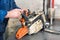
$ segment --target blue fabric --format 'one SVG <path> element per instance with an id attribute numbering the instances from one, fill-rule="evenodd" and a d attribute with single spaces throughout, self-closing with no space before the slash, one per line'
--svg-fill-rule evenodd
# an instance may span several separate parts
<path id="1" fill-rule="evenodd" d="M 0 40 L 3 40 L 3 35 L 4 34 L 0 33 Z"/>
<path id="2" fill-rule="evenodd" d="M 0 36 L 0 40 L 3 40 L 3 36 Z"/>
<path id="3" fill-rule="evenodd" d="M 7 13 L 7 11 L 5 10 L 0 10 L 0 22 L 4 22 L 3 21 Z"/>
<path id="4" fill-rule="evenodd" d="M 15 3 L 14 0 L 0 0 L 0 36 L 0 40 L 4 40 L 1 38 L 2 37 L 1 34 L 2 36 L 5 31 L 8 20 L 8 18 L 5 18 L 5 17 L 7 13 L 7 11 L 9 11 L 13 9 L 18 8 Z"/>

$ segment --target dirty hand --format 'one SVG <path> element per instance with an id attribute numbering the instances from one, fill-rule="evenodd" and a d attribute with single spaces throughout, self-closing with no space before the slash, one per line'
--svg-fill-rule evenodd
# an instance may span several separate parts
<path id="1" fill-rule="evenodd" d="M 27 13 L 28 13 L 28 9 L 22 9 L 22 13 L 26 12 Z"/>
<path id="2" fill-rule="evenodd" d="M 22 10 L 20 9 L 14 9 L 10 11 L 9 10 L 6 16 L 4 17 L 7 18 L 16 18 L 20 17 L 21 13 Z"/>

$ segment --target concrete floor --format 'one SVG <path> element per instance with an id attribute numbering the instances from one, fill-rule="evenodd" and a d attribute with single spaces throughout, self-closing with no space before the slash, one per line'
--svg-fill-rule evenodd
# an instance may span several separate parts
<path id="1" fill-rule="evenodd" d="M 20 40 L 60 40 L 60 35 L 53 34 L 45 32 L 39 32 L 39 33 L 31 35 L 27 35 L 25 36 Z M 53 29 L 60 30 L 60 21 L 58 20 L 56 20 L 54 24 Z M 16 33 L 12 34 L 13 35 L 9 37 L 8 40 L 18 40 L 15 38 L 15 34 Z"/>

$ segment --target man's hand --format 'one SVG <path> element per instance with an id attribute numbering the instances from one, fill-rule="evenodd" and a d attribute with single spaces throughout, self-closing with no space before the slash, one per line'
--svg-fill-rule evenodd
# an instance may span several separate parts
<path id="1" fill-rule="evenodd" d="M 22 9 L 22 13 L 24 13 L 24 10 L 27 14 L 28 13 L 28 9 Z"/>
<path id="2" fill-rule="evenodd" d="M 19 18 L 22 13 L 24 13 L 24 10 L 27 14 L 28 12 L 28 10 L 26 9 L 14 9 L 10 11 L 9 10 L 6 16 L 4 17 L 7 18 Z"/>
<path id="3" fill-rule="evenodd" d="M 10 11 L 9 10 L 5 18 L 19 18 L 21 14 L 21 11 L 23 10 L 19 9 L 14 9 Z"/>

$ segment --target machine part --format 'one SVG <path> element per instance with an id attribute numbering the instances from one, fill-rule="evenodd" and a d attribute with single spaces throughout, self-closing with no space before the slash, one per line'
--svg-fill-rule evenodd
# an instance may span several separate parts
<path id="1" fill-rule="evenodd" d="M 54 17 L 55 13 L 53 12 L 55 12 L 54 8 L 50 8 L 48 9 L 49 17 L 50 21 L 49 19 L 50 23 L 48 22 L 45 23 L 46 28 L 44 28 L 44 31 L 50 33 L 60 35 L 60 31 L 55 30 L 50 27 L 53 27 Z"/>
<path id="2" fill-rule="evenodd" d="M 29 18 L 29 21 L 32 23 L 28 25 L 31 25 L 27 27 L 29 27 L 29 34 L 28 32 L 29 35 L 37 33 L 41 30 L 43 29 L 43 23 L 46 22 L 45 17 L 43 14 L 43 12 L 38 12 L 38 14 L 36 14 L 31 18 Z M 32 15 L 31 14 L 31 16 L 32 16 Z"/>
<path id="3" fill-rule="evenodd" d="M 25 26 L 19 29 L 18 30 L 16 34 L 16 38 L 19 39 L 20 39 L 25 36 L 28 32 L 28 30 L 27 26 Z"/>
<path id="4" fill-rule="evenodd" d="M 31 22 L 37 18 L 37 17 L 41 15 L 37 15 L 34 17 L 29 19 L 30 23 Z"/>
<path id="5" fill-rule="evenodd" d="M 25 24 L 25 19 L 23 18 L 20 20 L 21 22 L 22 27 L 17 30 L 16 34 L 16 38 L 19 39 L 20 39 L 25 36 L 28 32 L 28 28 Z"/>
<path id="6" fill-rule="evenodd" d="M 29 27 L 29 34 L 28 32 L 29 35 L 39 32 L 43 27 L 42 21 L 40 19 L 38 20 Z"/>
<path id="7" fill-rule="evenodd" d="M 38 16 L 42 16 L 44 22 L 46 22 L 46 19 L 43 11 L 38 11 L 37 14 L 35 13 L 36 14 L 32 13 L 34 14 L 29 16 L 29 21 L 31 21 L 31 22 L 37 18 Z M 32 17 L 33 15 L 33 19 Z"/>
<path id="8" fill-rule="evenodd" d="M 49 15 L 48 13 L 48 17 L 50 25 L 53 25 L 54 20 L 55 10 L 54 8 L 49 8 L 48 11 Z"/>
<path id="9" fill-rule="evenodd" d="M 49 0 L 43 0 L 43 10 L 45 15 L 47 15 L 47 9 L 48 11 L 47 6 L 47 1 Z"/>
<path id="10" fill-rule="evenodd" d="M 45 15 L 47 16 L 46 18 L 47 18 L 47 21 L 48 21 L 48 19 L 50 19 L 49 21 L 51 22 L 47 22 L 45 23 L 46 28 L 44 28 L 44 31 L 49 32 L 49 33 L 53 33 L 53 34 L 60 34 L 60 32 L 56 30 L 53 30 L 49 28 L 53 25 L 53 20 L 54 20 L 54 11 L 56 11 L 54 10 L 54 0 L 43 0 L 43 11 L 44 11 Z M 47 15 L 46 15 L 47 12 Z M 46 3 L 48 3 L 46 4 Z M 47 5 L 47 4 L 49 4 Z M 50 17 L 48 18 L 48 17 Z M 50 12 L 50 13 L 49 12 Z"/>
<path id="11" fill-rule="evenodd" d="M 27 15 L 26 17 L 25 14 L 22 14 L 22 18 L 25 18 L 26 21 L 28 21 Z"/>
<path id="12" fill-rule="evenodd" d="M 43 11 L 38 10 L 37 14 L 38 12 L 38 15 L 41 15 L 44 23 L 44 25 L 47 21 L 46 22 L 46 17 Z"/>
<path id="13" fill-rule="evenodd" d="M 58 35 L 60 35 L 60 31 L 50 29 L 46 28 L 45 27 L 44 31 L 50 33 Z"/>
<path id="14" fill-rule="evenodd" d="M 22 13 L 22 18 L 18 20 L 21 22 L 22 27 L 18 29 L 16 33 L 16 37 L 18 40 L 25 36 L 28 32 L 28 28 L 25 24 L 26 21 L 29 21 L 27 17 L 28 16 L 30 11 L 28 9 L 28 13 L 27 14 L 25 10 L 23 14 Z"/>
<path id="15" fill-rule="evenodd" d="M 52 26 L 54 21 L 55 9 L 53 8 L 49 10 L 51 11 L 50 15 L 51 15 L 50 19 L 50 23 Z"/>
<path id="16" fill-rule="evenodd" d="M 46 23 L 46 19 L 44 14 L 42 14 L 42 16 L 44 23 Z"/>
<path id="17" fill-rule="evenodd" d="M 49 13 L 50 16 L 48 16 L 52 19 L 50 19 L 50 23 L 46 21 L 46 18 L 44 14 L 39 12 L 37 13 L 39 14 L 43 14 L 40 16 L 42 16 L 44 23 L 43 23 L 45 27 L 44 30 L 46 32 L 54 34 L 60 35 L 60 31 L 55 30 L 50 28 L 52 26 L 53 28 L 52 24 L 53 25 L 54 14 L 55 16 L 54 11 L 55 11 L 54 8 L 50 8 L 49 11 L 50 15 Z M 51 12 L 51 13 L 50 14 L 50 12 Z"/>
<path id="18" fill-rule="evenodd" d="M 49 28 L 49 24 L 50 26 L 49 22 L 46 22 L 45 24 L 45 28 Z"/>

